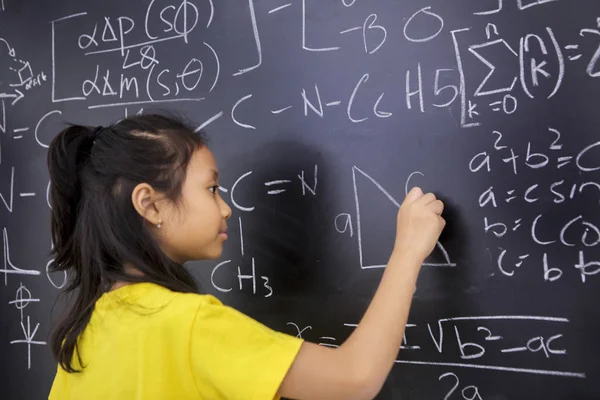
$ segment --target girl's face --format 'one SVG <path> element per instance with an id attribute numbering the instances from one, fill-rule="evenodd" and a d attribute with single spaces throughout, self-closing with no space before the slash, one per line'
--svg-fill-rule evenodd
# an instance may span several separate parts
<path id="1" fill-rule="evenodd" d="M 180 204 L 176 205 L 170 202 L 159 207 L 160 213 L 161 227 L 156 229 L 159 240 L 166 255 L 175 261 L 182 263 L 189 260 L 216 259 L 221 256 L 224 242 L 227 238 L 227 220 L 231 215 L 231 209 L 220 196 L 218 182 L 218 169 L 212 152 L 205 146 L 194 152 L 188 166 L 185 179 L 183 183 Z"/>

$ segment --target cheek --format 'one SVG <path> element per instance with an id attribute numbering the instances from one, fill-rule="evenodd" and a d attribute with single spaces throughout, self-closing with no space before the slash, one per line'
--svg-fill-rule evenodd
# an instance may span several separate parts
<path id="1" fill-rule="evenodd" d="M 207 201 L 199 201 L 187 210 L 181 222 L 182 224 L 182 234 L 189 234 L 191 240 L 200 241 L 210 241 L 214 240 L 220 231 L 221 223 L 221 218 L 219 208 L 216 202 L 210 197 Z"/>
<path id="2" fill-rule="evenodd" d="M 188 254 L 190 258 L 197 259 L 217 259 L 221 256 L 223 248 L 223 239 L 219 238 L 219 234 L 221 227 L 221 217 L 219 208 L 216 202 L 211 200 L 210 202 L 205 202 L 194 209 L 188 216 L 181 230 L 181 243 L 185 243 L 183 251 Z"/>

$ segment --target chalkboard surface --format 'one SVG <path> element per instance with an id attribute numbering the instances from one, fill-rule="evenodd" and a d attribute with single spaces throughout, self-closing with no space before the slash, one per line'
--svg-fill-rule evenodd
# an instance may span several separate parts
<path id="1" fill-rule="evenodd" d="M 48 347 L 48 332 L 61 307 L 55 301 L 66 276 L 48 273 L 50 242 L 46 158 L 48 144 L 66 122 L 97 125 L 162 108 L 184 113 L 209 134 L 221 171 L 222 194 L 233 210 L 229 239 L 222 260 L 189 264 L 203 289 L 271 327 L 326 346 L 338 346 L 348 337 L 370 303 L 393 245 L 396 211 L 408 188 L 418 185 L 446 200 L 448 227 L 420 273 L 404 343 L 379 399 L 600 399 L 600 130 L 600 3 L 595 0 L 430 0 L 270 0 L 34 1 L 0 0 L 0 206 L 3 252 L 0 274 L 0 392 L 5 399 L 46 399 L 56 368 Z"/>

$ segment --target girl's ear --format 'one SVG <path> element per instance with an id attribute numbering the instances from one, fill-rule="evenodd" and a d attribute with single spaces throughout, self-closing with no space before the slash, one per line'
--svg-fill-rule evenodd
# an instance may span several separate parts
<path id="1" fill-rule="evenodd" d="M 137 212 L 147 221 L 153 225 L 159 225 L 162 221 L 159 214 L 159 208 L 156 206 L 159 199 L 158 193 L 152 188 L 152 186 L 146 183 L 140 183 L 133 189 L 131 197 L 132 203 Z"/>

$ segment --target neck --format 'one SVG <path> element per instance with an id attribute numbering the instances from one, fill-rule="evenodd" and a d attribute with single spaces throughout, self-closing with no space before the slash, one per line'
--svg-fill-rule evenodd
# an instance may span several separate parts
<path id="1" fill-rule="evenodd" d="M 132 265 L 128 263 L 124 263 L 124 272 L 127 274 L 132 275 L 143 276 L 143 274 L 137 269 Z M 126 286 L 132 284 L 132 282 L 122 281 L 116 281 L 111 287 L 110 291 L 112 291 L 124 286 Z"/>

